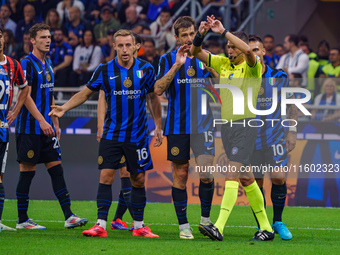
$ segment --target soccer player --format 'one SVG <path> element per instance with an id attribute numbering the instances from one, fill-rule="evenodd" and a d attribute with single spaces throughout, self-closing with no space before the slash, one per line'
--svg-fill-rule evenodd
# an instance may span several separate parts
<path id="1" fill-rule="evenodd" d="M 255 114 L 251 113 L 247 106 L 244 106 L 245 110 L 243 115 L 234 115 L 232 104 L 233 99 L 230 90 L 222 87 L 220 91 L 222 103 L 222 108 L 221 117 L 229 122 L 223 126 L 221 132 L 223 145 L 228 158 L 228 166 L 236 170 L 226 173 L 225 191 L 223 197 L 219 216 L 215 225 L 199 225 L 200 232 L 214 240 L 222 241 L 224 227 L 235 203 L 238 195 L 239 179 L 244 188 L 250 204 L 260 225 L 260 229 L 251 240 L 258 241 L 272 240 L 275 236 L 266 214 L 264 206 L 264 200 L 260 190 L 251 172 L 246 172 L 241 175 L 241 167 L 249 165 L 255 142 L 257 133 L 257 129 L 246 125 L 247 119 L 255 117 Z M 253 106 L 255 104 L 260 86 L 260 82 L 262 67 L 248 45 L 248 37 L 245 33 L 240 31 L 231 33 L 225 29 L 220 21 L 216 20 L 214 16 L 207 17 L 208 22 L 201 22 L 198 33 L 196 35 L 191 48 L 193 55 L 210 67 L 214 68 L 218 72 L 222 78 L 227 77 L 223 81 L 238 87 L 242 89 L 245 98 L 247 98 L 248 91 L 248 87 L 252 85 L 255 90 L 252 94 Z M 220 56 L 215 56 L 204 51 L 201 46 L 204 36 L 211 28 L 214 33 L 220 34 L 228 40 L 228 58 Z M 231 124 L 230 122 L 236 122 L 241 124 Z"/>
<path id="2" fill-rule="evenodd" d="M 173 51 L 163 55 L 160 60 L 159 67 L 159 71 L 155 85 L 155 93 L 160 95 L 166 90 L 169 95 L 169 100 L 168 113 L 164 133 L 167 137 L 167 159 L 173 162 L 173 179 L 172 196 L 179 225 L 180 234 L 179 235 L 181 239 L 193 239 L 192 230 L 188 222 L 186 213 L 187 209 L 187 196 L 186 185 L 188 177 L 188 172 L 191 146 L 198 166 L 207 166 L 212 165 L 214 156 L 214 137 L 212 125 L 212 114 L 208 105 L 208 114 L 205 116 L 198 114 L 202 110 L 194 105 L 201 105 L 200 101 L 203 89 L 191 89 L 192 83 L 196 83 L 197 78 L 207 78 L 209 73 L 202 63 L 189 52 L 190 47 L 196 33 L 195 21 L 190 16 L 184 16 L 177 19 L 174 24 L 175 37 L 181 46 Z M 210 217 L 210 213 L 214 190 L 214 184 L 212 176 L 200 172 L 199 196 L 201 203 L 201 224 L 206 225 L 211 224 Z"/>
<path id="3" fill-rule="evenodd" d="M 278 70 L 270 66 L 264 64 L 263 59 L 266 52 L 260 37 L 252 34 L 249 38 L 249 45 L 254 54 L 260 57 L 262 65 L 262 81 L 261 90 L 257 102 L 257 110 L 267 110 L 271 108 L 272 104 L 268 102 L 273 98 L 272 89 L 277 88 L 278 97 L 277 108 L 274 113 L 264 116 L 257 116 L 256 118 L 262 120 L 265 124 L 259 128 L 256 140 L 255 147 L 251 161 L 251 166 L 262 166 L 269 165 L 275 167 L 283 167 L 287 165 L 287 152 L 291 151 L 295 148 L 296 140 L 296 127 L 290 127 L 286 139 L 284 139 L 284 129 L 280 124 L 282 120 L 281 115 L 281 88 L 289 87 L 289 82 L 288 75 L 282 70 Z M 288 240 L 292 239 L 292 235 L 285 225 L 282 221 L 282 215 L 286 200 L 287 190 L 284 171 L 272 171 L 270 175 L 272 183 L 271 194 L 271 198 L 273 205 L 273 209 L 274 213 L 272 226 L 275 232 L 284 240 Z M 288 119 L 293 119 L 297 121 L 298 117 L 298 111 L 295 105 L 289 104 L 287 107 Z M 257 173 L 257 171 L 254 175 L 262 193 L 264 196 L 263 187 L 263 172 Z M 267 122 L 266 119 L 276 119 L 277 121 L 275 125 L 270 124 L 273 122 Z M 292 125 L 295 123 L 289 123 Z"/>
<path id="4" fill-rule="evenodd" d="M 26 80 L 21 66 L 18 61 L 11 58 L 3 54 L 4 46 L 3 30 L 0 27 L 0 64 L 2 68 L 0 70 L 1 78 L 0 83 L 2 92 L 0 92 L 2 95 L 0 99 L 1 118 L 0 141 L 0 161 L 3 162 L 1 167 L 0 176 L 0 228 L 3 230 L 8 230 L 15 231 L 16 229 L 7 226 L 1 223 L 2 214 L 4 203 L 5 196 L 5 192 L 4 187 L 2 181 L 4 175 L 6 164 L 9 142 L 9 127 L 15 119 L 22 107 L 27 97 L 28 93 L 28 88 Z M 14 85 L 18 86 L 19 92 L 17 102 L 12 111 L 9 111 L 12 102 L 13 92 Z M 8 76 L 8 79 L 5 77 Z"/>
<path id="5" fill-rule="evenodd" d="M 153 167 L 148 145 L 149 136 L 147 127 L 146 104 L 146 94 L 150 94 L 156 127 L 155 132 L 156 142 L 153 146 L 160 146 L 162 142 L 161 121 L 161 107 L 158 97 L 153 93 L 155 78 L 154 68 L 148 63 L 132 57 L 135 50 L 135 40 L 131 31 L 121 29 L 114 34 L 114 48 L 117 52 L 117 57 L 113 60 L 98 66 L 86 87 L 71 98 L 68 102 L 61 106 L 52 106 L 53 110 L 49 113 L 61 118 L 65 112 L 83 103 L 93 94 L 103 88 L 108 108 L 106 114 L 104 131 L 100 141 L 98 162 L 100 171 L 100 180 L 97 197 L 98 221 L 93 227 L 83 232 L 83 236 L 107 237 L 106 225 L 108 212 L 112 201 L 112 192 L 111 187 L 115 172 L 122 157 L 125 156 L 132 186 L 131 193 L 131 202 L 134 223 L 133 236 L 158 237 L 158 235 L 153 234 L 149 228 L 145 226 L 143 221 L 146 198 L 144 183 L 145 179 L 145 172 Z"/>
<path id="6" fill-rule="evenodd" d="M 72 213 L 71 208 L 70 196 L 65 183 L 61 161 L 61 153 L 59 143 L 60 134 L 58 118 L 47 116 L 50 110 L 50 106 L 54 104 L 54 98 L 53 94 L 54 80 L 53 68 L 50 59 L 46 58 L 46 55 L 49 51 L 51 41 L 50 28 L 47 24 L 38 23 L 29 30 L 30 34 L 30 39 L 33 46 L 33 50 L 28 56 L 23 59 L 21 64 L 27 79 L 29 89 L 29 93 L 24 105 L 19 114 L 16 123 L 17 160 L 20 166 L 20 175 L 16 191 L 19 218 L 16 227 L 18 229 L 45 229 L 45 227 L 37 224 L 30 219 L 27 214 L 29 199 L 29 191 L 32 180 L 35 174 L 36 164 L 44 163 L 47 170 L 51 177 L 53 190 L 59 201 L 60 205 L 65 217 L 65 228 L 72 228 L 84 225 L 89 221 L 84 218 L 80 218 Z"/>

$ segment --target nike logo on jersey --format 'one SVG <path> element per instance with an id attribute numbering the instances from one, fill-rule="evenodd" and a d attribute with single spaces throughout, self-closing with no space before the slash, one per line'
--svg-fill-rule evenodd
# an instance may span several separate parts
<path id="1" fill-rule="evenodd" d="M 147 163 L 143 164 L 141 165 L 140 163 L 140 167 L 143 167 L 147 165 Z"/>
<path id="2" fill-rule="evenodd" d="M 213 147 L 208 147 L 207 150 L 211 150 L 215 148 Z"/>
<path id="3" fill-rule="evenodd" d="M 40 72 L 37 73 L 40 74 L 44 71 L 40 71 Z"/>
<path id="4" fill-rule="evenodd" d="M 110 80 L 113 79 L 117 78 L 119 75 L 112 77 L 110 75 Z"/>
<path id="5" fill-rule="evenodd" d="M 284 161 L 285 160 L 279 160 L 281 161 L 276 161 L 276 164 L 278 164 Z"/>
<path id="6" fill-rule="evenodd" d="M 337 150 L 334 156 L 336 160 L 337 159 L 340 159 L 340 154 L 338 152 L 338 150 Z"/>

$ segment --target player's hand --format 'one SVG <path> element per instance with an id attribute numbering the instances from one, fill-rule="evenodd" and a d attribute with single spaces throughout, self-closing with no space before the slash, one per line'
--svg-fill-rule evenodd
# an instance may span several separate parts
<path id="1" fill-rule="evenodd" d="M 296 133 L 290 132 L 288 132 L 286 139 L 286 148 L 288 153 L 294 149 L 296 145 Z"/>
<path id="2" fill-rule="evenodd" d="M 98 127 L 97 136 L 97 142 L 100 142 L 102 134 L 103 134 L 103 127 L 99 128 Z"/>
<path id="3" fill-rule="evenodd" d="M 55 125 L 55 132 L 58 139 L 59 140 L 60 140 L 61 134 L 61 132 L 59 126 L 57 128 Z"/>
<path id="4" fill-rule="evenodd" d="M 190 49 L 190 46 L 186 44 L 184 45 L 183 45 L 179 48 L 177 53 L 176 56 L 176 64 L 180 65 L 181 67 L 186 61 L 187 55 L 187 51 L 191 50 Z"/>
<path id="5" fill-rule="evenodd" d="M 45 135 L 50 137 L 54 137 L 55 135 L 55 133 L 52 127 L 49 123 L 46 122 L 46 120 L 43 120 L 39 122 L 40 126 L 40 127 Z"/>
<path id="6" fill-rule="evenodd" d="M 204 36 L 210 29 L 210 23 L 205 21 L 202 21 L 200 24 L 199 28 L 198 30 L 200 34 Z"/>
<path id="7" fill-rule="evenodd" d="M 7 118 L 8 126 L 10 126 L 16 118 L 18 113 L 17 113 L 13 111 L 9 111 L 6 118 Z"/>
<path id="8" fill-rule="evenodd" d="M 212 15 L 209 17 L 208 15 L 207 18 L 208 22 L 212 31 L 216 33 L 221 34 L 223 33 L 225 29 L 220 21 L 215 19 L 216 18 Z"/>
<path id="9" fill-rule="evenodd" d="M 49 116 L 57 116 L 55 117 L 61 118 L 65 113 L 65 111 L 62 106 L 52 105 L 51 104 L 51 109 L 53 109 L 49 112 Z"/>
<path id="10" fill-rule="evenodd" d="M 163 134 L 161 129 L 156 127 L 156 129 L 154 131 L 154 135 L 156 140 L 154 144 L 154 147 L 158 147 L 162 144 L 163 138 Z"/>

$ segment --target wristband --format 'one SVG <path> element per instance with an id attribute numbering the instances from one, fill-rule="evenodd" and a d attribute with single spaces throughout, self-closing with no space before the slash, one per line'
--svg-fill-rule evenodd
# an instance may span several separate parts
<path id="1" fill-rule="evenodd" d="M 296 126 L 290 126 L 289 128 L 289 132 L 297 132 L 297 130 Z"/>
<path id="2" fill-rule="evenodd" d="M 196 47 L 200 47 L 201 46 L 204 39 L 204 35 L 203 37 L 199 32 L 197 32 L 194 39 L 192 44 Z"/>
<path id="3" fill-rule="evenodd" d="M 224 38 L 226 33 L 229 31 L 226 29 L 225 29 L 221 36 Z"/>

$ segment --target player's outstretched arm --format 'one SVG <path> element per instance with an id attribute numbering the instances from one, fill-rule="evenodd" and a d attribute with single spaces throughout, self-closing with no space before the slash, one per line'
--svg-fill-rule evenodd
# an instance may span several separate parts
<path id="1" fill-rule="evenodd" d="M 25 106 L 32 115 L 39 123 L 40 127 L 45 135 L 47 136 L 54 137 L 55 135 L 54 131 L 50 124 L 46 121 L 44 117 L 37 108 L 35 103 L 33 99 L 32 99 L 30 95 L 31 93 L 31 87 L 29 87 L 29 92 L 24 104 Z"/>
<path id="2" fill-rule="evenodd" d="M 162 130 L 162 116 L 161 105 L 159 97 L 154 93 L 149 93 L 148 96 L 149 100 L 148 101 L 148 105 L 150 102 L 151 106 L 150 109 L 151 107 L 152 116 L 154 120 L 156 128 L 155 126 L 155 129 L 154 134 L 156 141 L 154 144 L 155 147 L 159 147 L 162 143 L 163 139 Z"/>
<path id="3" fill-rule="evenodd" d="M 95 92 L 86 87 L 85 88 L 76 94 L 67 102 L 64 105 L 60 106 L 53 106 L 52 104 L 51 109 L 52 109 L 49 114 L 49 116 L 53 115 L 59 118 L 63 116 L 65 113 L 66 112 L 82 104 L 92 96 Z"/>
<path id="4" fill-rule="evenodd" d="M 294 130 L 295 131 L 290 130 L 287 135 L 286 139 L 286 143 L 287 151 L 289 152 L 293 150 L 295 148 L 296 144 L 296 133 L 298 133 Z M 297 105 L 289 104 L 287 107 L 288 119 L 292 119 L 296 121 L 297 123 L 298 117 L 298 108 L 295 106 Z M 295 123 L 292 121 L 290 121 L 290 126 L 293 126 Z"/>
<path id="5" fill-rule="evenodd" d="M 19 90 L 18 97 L 17 101 L 14 107 L 11 111 L 8 112 L 7 117 L 8 125 L 10 126 L 14 120 L 15 120 L 21 109 L 24 104 L 24 103 L 27 98 L 29 90 L 29 86 L 26 85 L 25 87 Z"/>
<path id="6" fill-rule="evenodd" d="M 230 41 L 233 45 L 244 53 L 246 62 L 250 67 L 254 66 L 256 62 L 256 58 L 254 54 L 250 48 L 249 45 L 228 31 L 224 33 L 226 29 L 225 29 L 220 21 L 215 19 L 216 18 L 212 15 L 213 16 L 208 16 L 207 19 L 213 32 L 220 34 L 224 34 L 225 38 Z"/>
<path id="7" fill-rule="evenodd" d="M 154 92 L 158 95 L 162 95 L 162 94 L 170 85 L 175 75 L 180 68 L 185 62 L 186 61 L 187 53 L 186 53 L 190 48 L 190 46 L 185 44 L 180 47 L 176 55 L 176 61 L 175 63 L 165 75 L 160 79 L 155 82 L 154 88 Z"/>
<path id="8" fill-rule="evenodd" d="M 107 107 L 106 101 L 105 98 L 105 94 L 103 90 L 100 90 L 99 95 L 97 109 L 97 141 L 100 142 L 103 131 L 105 119 L 105 114 Z"/>
<path id="9" fill-rule="evenodd" d="M 60 133 L 59 121 L 57 117 L 53 116 L 51 116 L 52 121 L 55 128 L 55 132 L 58 139 L 59 140 L 60 140 L 61 132 Z M 53 96 L 52 101 L 52 105 L 55 105 L 55 100 Z"/>
<path id="10" fill-rule="evenodd" d="M 203 21 L 200 24 L 198 31 L 196 34 L 190 49 L 191 54 L 200 60 L 206 65 L 208 62 L 209 57 L 209 53 L 203 50 L 202 49 L 202 44 L 204 37 L 206 34 L 210 29 L 210 23 Z"/>

